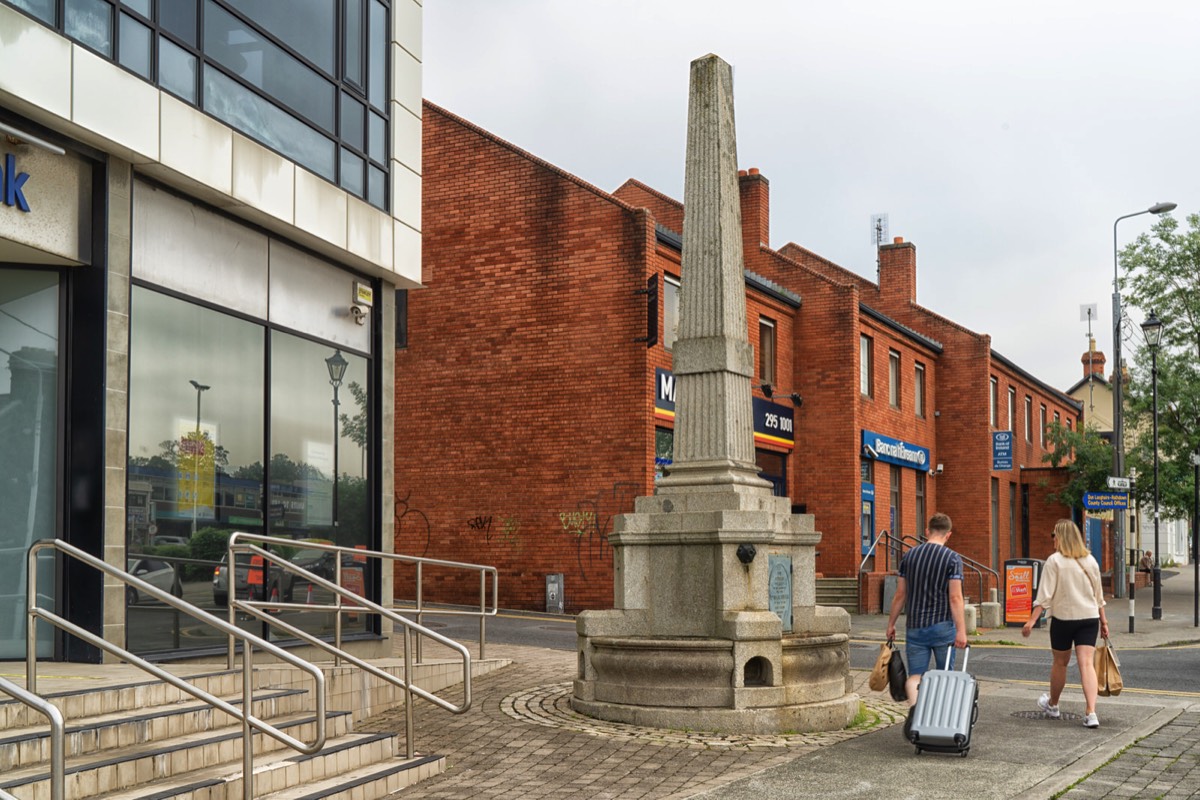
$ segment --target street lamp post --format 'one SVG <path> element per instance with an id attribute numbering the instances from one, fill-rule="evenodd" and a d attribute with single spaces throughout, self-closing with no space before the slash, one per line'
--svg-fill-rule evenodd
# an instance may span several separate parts
<path id="1" fill-rule="evenodd" d="M 198 477 L 200 465 L 200 455 L 193 449 L 192 455 L 193 461 L 193 484 L 192 501 L 193 509 L 191 531 L 192 538 L 197 534 L 197 519 L 199 499 L 198 494 Z M 201 396 L 203 392 L 212 388 L 193 379 L 188 381 L 196 389 L 197 401 L 195 439 L 192 447 L 202 447 L 201 430 Z"/>
<path id="2" fill-rule="evenodd" d="M 325 359 L 333 392 L 333 472 L 331 522 L 331 526 L 335 531 L 338 523 L 338 447 L 340 435 L 339 426 L 339 403 L 338 392 L 349 362 L 342 356 L 339 349 L 331 356 Z"/>
<path id="3" fill-rule="evenodd" d="M 1191 461 L 1194 467 L 1194 486 L 1191 553 L 1193 565 L 1194 591 L 1194 627 L 1200 627 L 1200 447 L 1191 455 Z"/>
<path id="4" fill-rule="evenodd" d="M 1122 220 L 1148 213 L 1158 215 L 1170 212 L 1178 206 L 1174 203 L 1162 202 L 1140 211 L 1118 217 L 1114 222 L 1113 229 L 1114 276 L 1113 293 L 1113 343 L 1114 359 L 1113 396 L 1113 459 L 1114 475 L 1122 478 L 1125 474 L 1123 426 L 1122 321 L 1121 300 L 1119 290 L 1119 257 L 1117 233 L 1117 225 Z M 1120 597 L 1126 581 L 1125 571 L 1126 553 L 1125 547 L 1126 513 L 1124 509 L 1116 509 L 1114 515 L 1115 528 L 1114 533 L 1114 577 L 1113 586 L 1114 596 Z"/>
<path id="5" fill-rule="evenodd" d="M 1162 619 L 1161 596 L 1161 554 L 1159 536 L 1160 497 L 1159 492 L 1158 416 L 1157 389 L 1157 353 L 1161 340 L 1163 324 L 1153 310 L 1142 326 L 1148 348 L 1150 349 L 1152 361 L 1151 381 L 1152 385 L 1152 426 L 1154 497 L 1154 560 L 1152 577 L 1153 583 L 1153 597 L 1152 620 Z"/>

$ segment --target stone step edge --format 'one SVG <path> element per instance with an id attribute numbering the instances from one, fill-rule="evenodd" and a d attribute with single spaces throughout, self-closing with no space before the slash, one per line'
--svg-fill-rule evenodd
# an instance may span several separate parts
<path id="1" fill-rule="evenodd" d="M 295 788 L 264 795 L 260 800 L 323 800 L 352 792 L 355 789 L 383 781 L 403 773 L 418 771 L 423 767 L 430 764 L 436 765 L 432 775 L 444 773 L 446 759 L 444 755 L 432 754 L 424 756 L 419 755 L 410 760 L 399 757 L 401 763 L 381 767 L 375 765 L 350 771 L 349 773 L 309 784 L 299 790 L 307 792 L 302 795 L 295 795 Z M 423 779 L 418 777 L 416 781 L 410 781 L 404 786 L 411 786 Z M 389 794 L 405 787 L 397 787 L 388 792 Z"/>
<path id="2" fill-rule="evenodd" d="M 187 695 L 187 700 L 147 707 L 153 711 L 130 716 L 119 711 L 113 711 L 89 717 L 80 717 L 66 720 L 64 735 L 68 737 L 100 728 L 122 724 L 135 724 L 164 717 L 181 716 L 213 708 L 206 703 Z M 15 744 L 21 744 L 31 739 L 48 739 L 51 734 L 46 723 L 39 725 L 10 729 L 0 739 L 0 747 Z M 253 702 L 276 700 L 309 693 L 302 689 L 269 689 L 255 694 Z M 222 698 L 234 706 L 241 706 L 242 700 L 239 692 L 236 698 L 229 696 Z M 226 714 L 221 714 L 232 724 L 239 724 Z"/>
<path id="3" fill-rule="evenodd" d="M 180 737 L 185 741 L 172 741 L 155 748 L 134 747 L 122 748 L 125 752 L 113 751 L 121 754 L 83 763 L 65 765 L 65 775 L 119 766 L 123 763 L 161 756 L 183 750 L 214 746 L 234 739 L 241 740 L 242 734 L 240 724 L 236 731 L 210 736 L 204 736 L 205 732 L 197 732 Z M 6 775 L 18 773 L 18 777 L 0 781 L 0 790 L 8 790 L 14 787 L 35 784 L 49 780 L 50 773 L 43 770 L 41 765 L 11 770 Z M 315 723 L 316 717 L 312 714 L 288 720 L 274 726 L 282 731 Z M 349 711 L 327 712 L 327 720 L 339 718 L 348 723 L 352 715 Z M 264 734 L 256 732 L 252 735 L 266 740 L 280 748 L 286 747 Z M 281 750 L 261 751 L 263 755 Z M 261 749 L 255 747 L 256 757 Z"/>
<path id="4" fill-rule="evenodd" d="M 240 758 L 235 761 L 211 765 L 190 773 L 158 779 L 152 782 L 104 793 L 105 800 L 163 800 L 190 796 L 193 792 L 240 782 L 243 775 Z M 284 750 L 255 755 L 254 772 L 255 777 L 283 769 L 296 769 L 299 776 L 299 765 L 304 761 L 318 759 L 332 759 L 335 765 L 339 753 L 350 750 L 366 748 L 378 742 L 391 739 L 394 747 L 398 735 L 386 733 L 372 734 L 350 732 L 327 744 L 322 751 L 310 755 Z M 353 768 L 359 770 L 390 761 L 393 756 L 383 761 L 373 761 Z M 294 787 L 269 794 L 258 794 L 259 800 L 295 789 Z M 201 773 L 217 773 L 210 777 L 202 777 Z M 314 785 L 310 781 L 304 788 Z"/>

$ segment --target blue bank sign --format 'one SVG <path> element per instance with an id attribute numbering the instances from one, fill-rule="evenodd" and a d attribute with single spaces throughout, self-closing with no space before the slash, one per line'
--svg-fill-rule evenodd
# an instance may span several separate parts
<path id="1" fill-rule="evenodd" d="M 864 455 L 878 461 L 921 470 L 928 470 L 931 459 L 929 449 L 867 430 L 862 430 L 862 447 Z"/>
<path id="2" fill-rule="evenodd" d="M 5 154 L 3 170 L 0 174 L 0 200 L 4 205 L 17 208 L 28 214 L 31 210 L 24 193 L 24 186 L 30 176 L 26 173 L 17 171 L 16 160 L 14 154 Z"/>
<path id="3" fill-rule="evenodd" d="M 1012 441 L 1013 437 L 1011 431 L 994 431 L 993 436 L 993 451 L 992 458 L 993 462 L 992 471 L 1004 471 L 1013 469 Z"/>

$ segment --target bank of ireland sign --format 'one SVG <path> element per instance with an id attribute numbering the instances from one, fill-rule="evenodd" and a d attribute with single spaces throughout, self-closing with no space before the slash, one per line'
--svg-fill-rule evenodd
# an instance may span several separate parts
<path id="1" fill-rule="evenodd" d="M 900 466 L 926 471 L 931 461 L 929 449 L 867 430 L 862 430 L 862 448 L 864 455 L 875 460 Z"/>
<path id="2" fill-rule="evenodd" d="M 6 206 L 16 208 L 28 214 L 31 210 L 24 193 L 24 187 L 30 176 L 26 173 L 18 171 L 15 154 L 5 154 L 3 170 L 0 174 L 0 201 Z"/>

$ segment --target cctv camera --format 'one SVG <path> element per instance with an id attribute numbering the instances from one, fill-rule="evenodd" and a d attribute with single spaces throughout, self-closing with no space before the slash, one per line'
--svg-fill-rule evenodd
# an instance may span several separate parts
<path id="1" fill-rule="evenodd" d="M 358 305 L 352 305 L 349 310 L 350 315 L 358 325 L 364 325 L 366 321 L 367 310 Z"/>
<path id="2" fill-rule="evenodd" d="M 869 444 L 864 444 L 863 447 L 865 452 L 870 458 L 874 459 L 878 459 L 878 454 L 876 450 Z"/>

